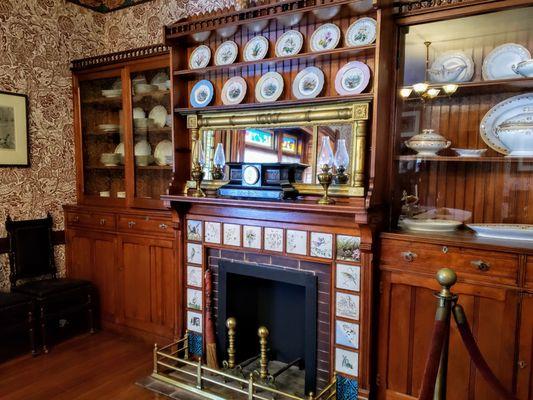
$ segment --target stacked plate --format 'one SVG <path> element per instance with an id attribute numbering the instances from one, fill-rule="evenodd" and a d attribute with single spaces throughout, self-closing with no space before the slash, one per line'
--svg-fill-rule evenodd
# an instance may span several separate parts
<path id="1" fill-rule="evenodd" d="M 99 126 L 98 124 L 98 129 L 103 132 L 108 133 L 115 133 L 119 131 L 120 126 L 116 124 L 100 124 Z"/>

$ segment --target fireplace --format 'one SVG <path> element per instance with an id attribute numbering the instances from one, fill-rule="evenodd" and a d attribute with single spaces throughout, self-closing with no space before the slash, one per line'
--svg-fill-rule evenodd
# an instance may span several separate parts
<path id="1" fill-rule="evenodd" d="M 305 271 L 219 259 L 218 264 L 217 303 L 217 343 L 221 358 L 226 358 L 227 342 L 227 332 L 223 323 L 230 317 L 236 318 L 237 324 L 236 362 L 239 363 L 257 355 L 259 351 L 259 340 L 257 332 L 260 326 L 265 326 L 269 332 L 268 340 L 269 360 L 287 364 L 299 359 L 296 364 L 305 374 L 305 393 L 316 392 L 317 380 L 317 322 L 318 284 L 315 274 Z"/>

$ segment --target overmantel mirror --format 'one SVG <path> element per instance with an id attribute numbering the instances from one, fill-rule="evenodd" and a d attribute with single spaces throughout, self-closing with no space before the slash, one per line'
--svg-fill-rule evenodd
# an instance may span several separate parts
<path id="1" fill-rule="evenodd" d="M 364 196 L 364 178 L 366 137 L 369 108 L 369 102 L 351 102 L 314 106 L 303 106 L 286 108 L 276 107 L 235 112 L 231 113 L 214 111 L 187 115 L 187 126 L 191 131 L 191 137 L 193 141 L 192 163 L 200 161 L 203 167 L 204 177 L 202 188 L 211 193 L 229 181 L 229 166 L 235 163 L 266 164 L 299 164 L 300 172 L 294 186 L 301 195 L 320 195 L 323 190 L 316 178 L 320 168 L 319 157 L 324 141 L 329 141 L 334 160 L 333 172 L 335 176 L 329 193 L 338 196 Z M 194 188 L 195 184 L 192 180 L 186 187 Z"/>

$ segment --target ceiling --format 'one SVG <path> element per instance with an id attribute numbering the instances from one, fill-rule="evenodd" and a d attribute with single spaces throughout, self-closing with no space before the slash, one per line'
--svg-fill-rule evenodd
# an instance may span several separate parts
<path id="1" fill-rule="evenodd" d="M 65 0 L 68 2 L 76 4 L 93 10 L 98 12 L 105 13 L 128 7 L 139 4 L 147 2 L 153 0 Z"/>

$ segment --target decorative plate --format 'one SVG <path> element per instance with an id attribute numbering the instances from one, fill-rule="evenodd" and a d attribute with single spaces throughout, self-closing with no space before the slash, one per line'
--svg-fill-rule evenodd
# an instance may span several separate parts
<path id="1" fill-rule="evenodd" d="M 260 78 L 256 85 L 255 91 L 255 95 L 258 102 L 268 102 L 275 101 L 279 98 L 283 91 L 284 85 L 283 79 L 281 75 L 277 72 L 268 72 Z"/>
<path id="2" fill-rule="evenodd" d="M 351 24 L 346 33 L 345 40 L 347 46 L 363 46 L 372 44 L 376 39 L 376 28 L 377 22 L 373 18 L 365 17 L 357 20 Z"/>
<path id="3" fill-rule="evenodd" d="M 212 84 L 209 80 L 201 80 L 195 84 L 191 91 L 190 98 L 190 102 L 192 106 L 196 108 L 203 107 L 207 106 L 212 101 L 214 94 L 214 88 Z"/>
<path id="4" fill-rule="evenodd" d="M 156 146 L 154 152 L 154 156 L 156 164 L 161 166 L 168 165 L 167 160 L 168 156 L 172 157 L 173 149 L 172 142 L 168 140 L 161 140 Z"/>
<path id="5" fill-rule="evenodd" d="M 265 37 L 261 36 L 256 36 L 246 43 L 244 50 L 243 57 L 245 61 L 256 61 L 264 59 L 267 54 L 269 46 L 269 41 Z"/>
<path id="6" fill-rule="evenodd" d="M 297 99 L 301 99 L 314 98 L 318 96 L 323 89 L 324 81 L 324 76 L 323 71 L 316 67 L 312 66 L 306 68 L 298 73 L 294 81 L 292 87 L 293 94 Z"/>
<path id="7" fill-rule="evenodd" d="M 120 156 L 120 164 L 124 165 L 124 151 L 125 153 L 124 147 L 124 143 L 122 142 L 120 142 L 116 147 L 114 151 L 115 154 L 119 154 Z"/>
<path id="8" fill-rule="evenodd" d="M 192 69 L 196 69 L 205 68 L 209 63 L 211 56 L 211 50 L 207 45 L 202 45 L 195 48 L 191 54 L 189 61 L 189 67 Z"/>
<path id="9" fill-rule="evenodd" d="M 358 61 L 354 61 L 346 64 L 337 73 L 335 81 L 335 89 L 339 95 L 352 95 L 361 93 L 368 85 L 370 78 L 370 68 L 365 64 Z"/>
<path id="10" fill-rule="evenodd" d="M 166 123 L 167 111 L 165 107 L 160 105 L 156 105 L 150 112 L 148 118 L 152 119 L 157 127 L 162 128 L 164 127 Z"/>
<path id="11" fill-rule="evenodd" d="M 524 240 L 533 241 L 533 225 L 529 224 L 508 224 L 488 223 L 486 224 L 467 224 L 467 227 L 475 231 L 476 235 L 483 237 L 510 240 Z"/>
<path id="12" fill-rule="evenodd" d="M 246 94 L 247 90 L 247 84 L 245 80 L 241 77 L 233 77 L 227 80 L 222 89 L 221 97 L 223 104 L 228 105 L 233 105 L 238 104 L 242 102 Z"/>
<path id="13" fill-rule="evenodd" d="M 498 127 L 508 121 L 525 113 L 530 113 L 533 109 L 533 93 L 527 93 L 509 98 L 497 104 L 486 113 L 480 124 L 480 133 L 481 137 L 486 144 L 494 150 L 501 154 L 508 155 L 510 151 L 503 143 L 498 136 L 497 131 Z"/>
<path id="14" fill-rule="evenodd" d="M 412 231 L 427 232 L 452 232 L 459 228 L 462 225 L 461 221 L 450 220 L 444 219 L 423 219 L 405 218 L 401 222 L 404 228 Z"/>
<path id="15" fill-rule="evenodd" d="M 311 37 L 311 42 L 310 44 L 311 50 L 316 52 L 330 50 L 336 48 L 340 40 L 341 32 L 338 26 L 331 23 L 326 24 L 322 25 L 317 29 L 314 32 Z"/>
<path id="16" fill-rule="evenodd" d="M 215 65 L 226 65 L 234 63 L 237 58 L 238 52 L 238 48 L 237 44 L 233 41 L 226 41 L 221 44 L 217 49 L 215 53 Z"/>
<path id="17" fill-rule="evenodd" d="M 513 71 L 512 66 L 526 60 L 531 58 L 530 52 L 524 47 L 518 44 L 509 43 L 498 46 L 491 51 L 483 61 L 482 72 L 483 78 L 486 80 L 491 80 L 515 78 L 520 78 L 520 75 Z"/>
<path id="18" fill-rule="evenodd" d="M 277 57 L 281 57 L 290 56 L 298 54 L 301 50 L 303 46 L 303 35 L 299 31 L 293 30 L 288 30 L 277 39 L 275 51 Z"/>
<path id="19" fill-rule="evenodd" d="M 471 80 L 474 74 L 474 63 L 471 57 L 461 51 L 448 51 L 439 55 L 433 62 L 431 66 L 428 70 L 428 74 L 431 82 L 443 83 L 454 82 L 466 82 Z"/>

